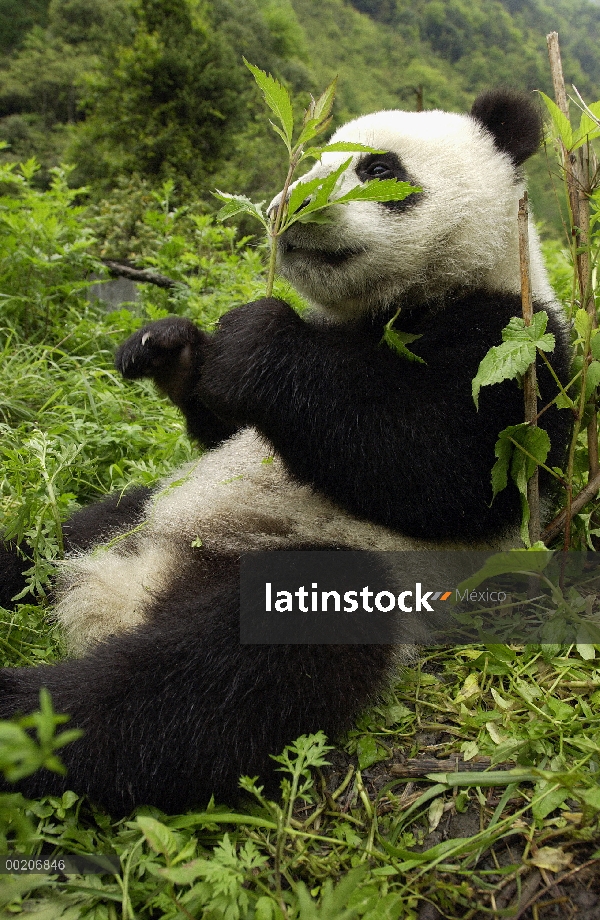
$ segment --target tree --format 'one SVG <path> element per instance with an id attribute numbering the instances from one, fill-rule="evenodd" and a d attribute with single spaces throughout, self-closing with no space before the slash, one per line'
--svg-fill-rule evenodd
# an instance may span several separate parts
<path id="1" fill-rule="evenodd" d="M 85 105 L 88 116 L 77 132 L 72 152 L 85 180 L 109 180 L 121 173 L 135 173 L 160 179 L 172 176 L 198 184 L 222 156 L 243 112 L 244 97 L 240 63 L 223 37 L 195 12 L 187 0 L 139 0 L 134 7 L 134 35 L 132 41 L 112 48 L 113 59 L 104 61 L 102 69 L 89 77 Z"/>

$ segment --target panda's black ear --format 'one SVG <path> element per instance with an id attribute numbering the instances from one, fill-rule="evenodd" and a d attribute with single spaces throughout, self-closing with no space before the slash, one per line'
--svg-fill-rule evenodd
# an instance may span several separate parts
<path id="1" fill-rule="evenodd" d="M 519 166 L 538 149 L 542 139 L 543 127 L 541 116 L 538 107 L 528 94 L 505 89 L 484 92 L 479 95 L 472 106 L 471 115 L 484 125 L 494 138 L 497 147 L 510 156 L 515 166 Z"/>

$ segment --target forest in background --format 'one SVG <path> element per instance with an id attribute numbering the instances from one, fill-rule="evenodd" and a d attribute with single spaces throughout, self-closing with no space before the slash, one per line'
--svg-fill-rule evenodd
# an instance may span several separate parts
<path id="1" fill-rule="evenodd" d="M 279 186 L 282 169 L 275 139 L 262 115 L 260 98 L 241 55 L 283 80 L 302 104 L 339 75 L 333 127 L 358 114 L 382 108 L 441 108 L 466 111 L 479 90 L 500 85 L 552 93 L 544 35 L 553 30 L 560 32 L 565 79 L 589 99 L 600 98 L 600 7 L 586 0 L 323 0 L 317 4 L 309 0 L 2 0 L 0 14 L 0 140 L 7 142 L 4 159 L 22 161 L 35 156 L 42 166 L 36 181 L 48 183 L 49 170 L 63 161 L 74 165 L 70 185 L 87 186 L 92 201 L 139 194 L 145 187 L 157 188 L 166 179 L 174 180 L 177 200 L 201 199 L 210 211 L 216 206 L 210 193 L 214 186 L 268 199 Z M 530 169 L 537 216 L 556 234 L 559 230 L 545 166 L 540 156 Z"/>

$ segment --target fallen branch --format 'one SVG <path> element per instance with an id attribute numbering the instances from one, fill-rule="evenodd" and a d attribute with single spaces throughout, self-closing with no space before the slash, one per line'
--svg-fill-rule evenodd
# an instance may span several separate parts
<path id="1" fill-rule="evenodd" d="M 161 274 L 150 269 L 138 269 L 131 266 L 116 262 L 112 260 L 104 259 L 102 261 L 112 275 L 127 278 L 135 282 L 142 283 L 150 283 L 165 289 L 171 289 L 182 283 Z"/>
<path id="2" fill-rule="evenodd" d="M 478 772 L 485 770 L 491 766 L 491 759 L 487 757 L 481 757 L 475 760 L 465 761 L 457 757 L 446 759 L 439 759 L 428 757 L 408 759 L 405 763 L 392 764 L 389 771 L 392 776 L 402 778 L 409 778 L 424 777 L 432 773 Z M 510 769 L 512 765 L 508 764 L 500 764 L 494 768 L 498 770 Z"/>

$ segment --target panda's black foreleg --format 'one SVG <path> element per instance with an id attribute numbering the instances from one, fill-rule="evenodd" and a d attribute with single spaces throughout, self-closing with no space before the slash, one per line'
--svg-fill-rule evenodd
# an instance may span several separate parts
<path id="1" fill-rule="evenodd" d="M 205 584 L 202 593 L 190 572 L 158 602 L 150 620 L 135 631 L 108 639 L 83 658 L 48 666 L 0 671 L 0 718 L 37 709 L 40 686 L 49 688 L 55 711 L 72 715 L 69 726 L 83 729 L 83 737 L 59 751 L 68 773 L 66 778 L 42 770 L 17 786 L 26 796 L 36 797 L 70 788 L 107 808 L 115 816 L 127 814 L 137 805 L 151 804 L 171 813 L 207 803 L 213 793 L 219 801 L 236 799 L 240 774 L 257 775 L 268 782 L 277 778 L 271 757 L 300 734 L 323 729 L 331 738 L 344 729 L 387 680 L 393 652 L 389 646 L 242 646 L 239 641 L 239 586 L 237 564 L 226 564 L 217 582 Z"/>
<path id="2" fill-rule="evenodd" d="M 201 373 L 204 357 L 203 351 L 210 338 L 189 320 L 183 317 L 173 316 L 148 324 L 129 337 L 117 351 L 115 361 L 117 369 L 128 379 L 151 378 L 157 386 L 183 412 L 190 435 L 208 448 L 214 447 L 235 433 L 237 426 L 230 421 L 226 421 L 210 410 L 197 398 L 196 390 Z"/>

